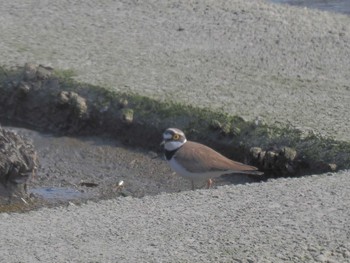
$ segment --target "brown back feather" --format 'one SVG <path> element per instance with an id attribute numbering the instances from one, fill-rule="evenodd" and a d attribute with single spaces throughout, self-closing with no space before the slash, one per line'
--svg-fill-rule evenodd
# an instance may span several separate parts
<path id="1" fill-rule="evenodd" d="M 175 153 L 174 157 L 177 161 L 181 162 L 185 169 L 190 172 L 194 172 L 217 171 L 256 171 L 258 168 L 251 166 L 238 162 L 229 159 L 225 157 L 219 153 L 208 147 L 202 144 L 194 142 L 188 141 Z"/>

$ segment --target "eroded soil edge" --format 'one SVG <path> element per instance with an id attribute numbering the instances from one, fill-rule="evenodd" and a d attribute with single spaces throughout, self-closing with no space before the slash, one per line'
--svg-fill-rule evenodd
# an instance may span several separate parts
<path id="1" fill-rule="evenodd" d="M 350 143 L 322 137 L 315 132 L 304 132 L 291 127 L 275 127 L 269 126 L 260 121 L 248 122 L 237 116 L 231 116 L 224 113 L 168 102 L 162 102 L 145 97 L 139 94 L 130 94 L 117 92 L 104 88 L 76 82 L 70 77 L 70 71 L 58 71 L 48 68 L 27 63 L 24 67 L 10 70 L 2 69 L 0 75 L 0 122 L 15 122 L 21 125 L 27 125 L 34 129 L 62 135 L 83 136 L 101 136 L 115 139 L 130 147 L 138 147 L 149 151 L 160 152 L 159 144 L 163 130 L 168 127 L 177 127 L 182 129 L 191 140 L 202 142 L 218 150 L 230 158 L 255 165 L 265 172 L 266 177 L 297 176 L 314 173 L 321 173 L 350 167 Z"/>

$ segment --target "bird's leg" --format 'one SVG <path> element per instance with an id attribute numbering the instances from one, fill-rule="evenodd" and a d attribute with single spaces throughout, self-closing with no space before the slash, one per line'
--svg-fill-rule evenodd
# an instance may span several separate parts
<path id="1" fill-rule="evenodd" d="M 212 179 L 208 179 L 207 184 L 207 189 L 211 188 L 212 184 L 213 184 L 213 180 Z"/>
<path id="2" fill-rule="evenodd" d="M 191 179 L 192 190 L 195 190 L 194 183 L 193 179 L 192 181 Z"/>

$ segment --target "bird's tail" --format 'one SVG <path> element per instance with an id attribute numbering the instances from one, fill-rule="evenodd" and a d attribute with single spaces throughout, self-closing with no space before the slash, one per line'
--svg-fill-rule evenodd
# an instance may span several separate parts
<path id="1" fill-rule="evenodd" d="M 256 170 L 248 170 L 244 171 L 245 170 L 241 171 L 237 171 L 233 172 L 236 174 L 240 174 L 255 175 L 260 175 L 258 176 L 264 175 L 264 172 L 263 172 Z"/>

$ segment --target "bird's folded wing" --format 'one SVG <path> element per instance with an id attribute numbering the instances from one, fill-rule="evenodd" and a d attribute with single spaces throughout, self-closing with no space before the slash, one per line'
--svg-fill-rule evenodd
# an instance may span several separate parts
<path id="1" fill-rule="evenodd" d="M 185 146 L 187 147 L 180 148 L 174 157 L 178 162 L 180 162 L 185 169 L 190 172 L 196 172 L 196 173 L 212 171 L 233 171 L 231 172 L 240 171 L 254 171 L 258 169 L 252 166 L 246 165 L 242 163 L 233 161 L 225 157 L 219 153 L 208 147 L 204 145 L 197 143 L 188 141 Z"/>

